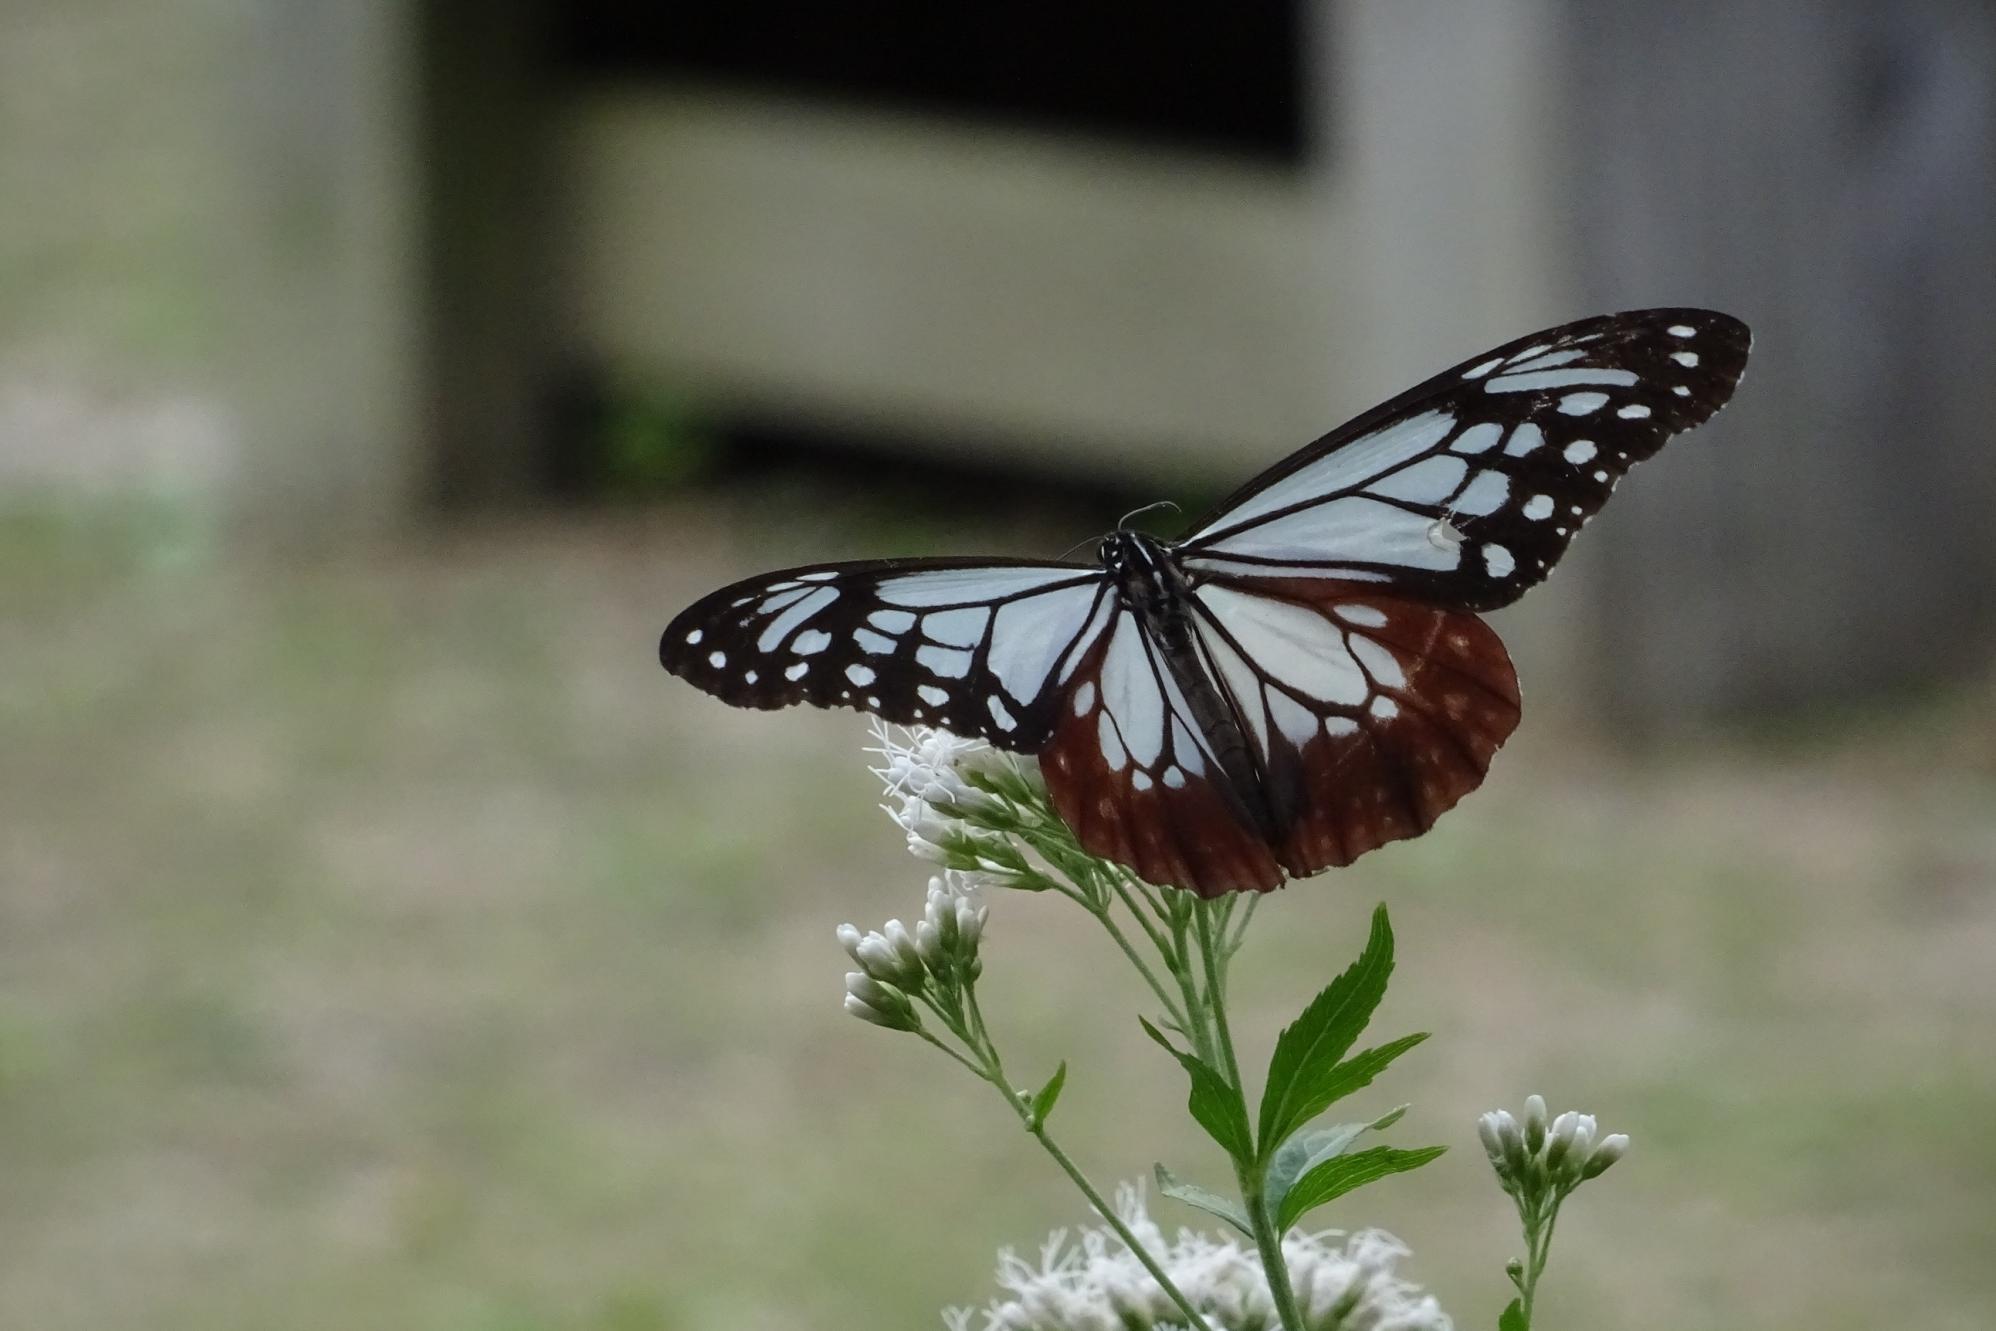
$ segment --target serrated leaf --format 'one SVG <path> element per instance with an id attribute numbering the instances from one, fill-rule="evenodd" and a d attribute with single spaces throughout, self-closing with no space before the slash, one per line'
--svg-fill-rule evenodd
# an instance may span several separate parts
<path id="1" fill-rule="evenodd" d="M 1203 1188 L 1180 1181 L 1161 1163 L 1154 1165 L 1154 1178 L 1161 1194 L 1200 1209 L 1224 1221 L 1249 1238 L 1254 1238 L 1249 1218 L 1243 1209 L 1231 1199 Z"/>
<path id="2" fill-rule="evenodd" d="M 1259 1136 L 1264 1154 L 1270 1153 L 1329 1102 L 1308 1110 L 1309 1087 L 1342 1058 L 1364 1029 L 1385 992 L 1393 966 L 1393 936 L 1384 904 L 1375 909 L 1367 945 L 1359 958 L 1310 1002 L 1301 1015 L 1282 1032 L 1272 1053 L 1259 1114 Z"/>
<path id="3" fill-rule="evenodd" d="M 1268 1165 L 1264 1177 L 1264 1199 L 1267 1212 L 1271 1217 L 1279 1214 L 1282 1202 L 1298 1178 L 1324 1161 L 1344 1154 L 1361 1134 L 1369 1130 L 1378 1131 L 1397 1121 L 1407 1107 L 1402 1106 L 1369 1123 L 1348 1123 L 1304 1129 L 1293 1135 L 1278 1148 Z"/>
<path id="4" fill-rule="evenodd" d="M 1046 1084 L 1033 1096 L 1030 1106 L 1029 1127 L 1036 1132 L 1045 1123 L 1047 1116 L 1059 1098 L 1067 1072 L 1066 1061 L 1062 1060 Z"/>
<path id="5" fill-rule="evenodd" d="M 1232 1158 L 1242 1161 L 1250 1157 L 1252 1146 L 1244 1103 L 1220 1075 L 1197 1057 L 1179 1050 L 1148 1020 L 1140 1017 L 1140 1022 L 1148 1035 L 1175 1058 L 1186 1071 L 1191 1081 L 1188 1108 L 1193 1117 Z"/>
<path id="6" fill-rule="evenodd" d="M 1445 1146 L 1406 1150 L 1384 1147 L 1376 1147 L 1359 1153 L 1329 1159 L 1303 1174 L 1290 1189 L 1277 1214 L 1278 1232 L 1285 1232 L 1306 1213 L 1357 1188 L 1387 1176 L 1417 1168 L 1444 1154 Z"/>
<path id="7" fill-rule="evenodd" d="M 1529 1324 L 1523 1312 L 1521 1300 L 1514 1299 L 1504 1310 L 1500 1317 L 1497 1331 L 1529 1331 Z"/>
<path id="8" fill-rule="evenodd" d="M 1338 1101 L 1365 1087 L 1399 1056 L 1428 1038 L 1427 1032 L 1413 1034 L 1361 1052 L 1342 1062 L 1317 1070 L 1304 1082 L 1296 1087 L 1292 1100 L 1293 1110 L 1299 1117 L 1282 1132 L 1283 1140 Z"/>

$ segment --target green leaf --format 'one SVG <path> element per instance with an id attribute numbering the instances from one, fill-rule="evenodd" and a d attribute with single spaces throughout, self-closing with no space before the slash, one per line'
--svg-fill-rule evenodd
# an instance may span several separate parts
<path id="1" fill-rule="evenodd" d="M 1418 1168 L 1445 1153 L 1445 1146 L 1406 1150 L 1384 1147 L 1376 1147 L 1356 1154 L 1329 1159 L 1303 1174 L 1290 1189 L 1277 1214 L 1278 1233 L 1285 1232 L 1309 1211 L 1359 1187 L 1390 1175 Z"/>
<path id="2" fill-rule="evenodd" d="M 1325 1100 L 1313 1107 L 1311 1089 L 1345 1054 L 1363 1030 L 1385 992 L 1393 966 L 1393 936 L 1384 904 L 1374 911 L 1369 939 L 1361 957 L 1311 1001 L 1302 1014 L 1281 1033 L 1271 1058 L 1259 1115 L 1259 1137 L 1263 1154 L 1270 1153 L 1330 1102 Z"/>
<path id="3" fill-rule="evenodd" d="M 1225 1221 L 1250 1239 L 1254 1237 L 1249 1219 L 1245 1211 L 1231 1199 L 1203 1188 L 1180 1181 L 1160 1162 L 1154 1166 L 1155 1181 L 1161 1194 L 1200 1209 Z"/>
<path id="4" fill-rule="evenodd" d="M 1326 1069 L 1322 1069 L 1296 1091 L 1295 1104 L 1298 1120 L 1287 1132 L 1292 1132 L 1336 1102 L 1369 1085 L 1376 1076 L 1402 1054 L 1430 1037 L 1422 1031 L 1364 1051 Z"/>
<path id="5" fill-rule="evenodd" d="M 1175 1058 L 1187 1072 L 1192 1084 L 1187 1106 L 1194 1118 L 1234 1160 L 1245 1160 L 1251 1157 L 1252 1145 L 1245 1107 L 1237 1092 L 1213 1069 L 1195 1056 L 1180 1051 L 1149 1021 L 1140 1017 L 1140 1022 L 1148 1035 Z"/>
<path id="6" fill-rule="evenodd" d="M 1324 1161 L 1344 1154 L 1358 1137 L 1366 1131 L 1381 1131 L 1398 1121 L 1408 1107 L 1403 1105 L 1369 1123 L 1348 1123 L 1301 1130 L 1286 1141 L 1273 1153 L 1264 1176 L 1264 1199 L 1268 1214 L 1272 1217 L 1278 1214 L 1282 1201 L 1298 1178 Z"/>
<path id="7" fill-rule="evenodd" d="M 1521 1299 L 1514 1299 L 1505 1309 L 1500 1316 L 1498 1331 L 1529 1331 L 1529 1324 L 1523 1311 Z"/>
<path id="8" fill-rule="evenodd" d="M 1030 1104 L 1029 1128 L 1035 1132 L 1043 1125 L 1049 1113 L 1057 1101 L 1062 1090 L 1067 1070 L 1063 1059 L 1048 1081 L 1033 1097 Z"/>

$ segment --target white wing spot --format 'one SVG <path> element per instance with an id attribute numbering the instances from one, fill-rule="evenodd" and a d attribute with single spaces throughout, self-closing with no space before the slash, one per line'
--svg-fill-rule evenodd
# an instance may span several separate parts
<path id="1" fill-rule="evenodd" d="M 926 683 L 918 686 L 917 691 L 919 697 L 932 706 L 941 707 L 948 701 L 949 696 L 946 691 L 938 687 Z"/>
<path id="2" fill-rule="evenodd" d="M 1562 537 L 1569 535 L 1569 529 L 1564 526 L 1556 526 L 1555 529 L 1556 534 Z"/>
<path id="3" fill-rule="evenodd" d="M 1627 405 L 1619 409 L 1618 416 L 1624 419 L 1640 419 L 1650 417 L 1652 408 L 1644 404 L 1636 403 Z"/>
<path id="4" fill-rule="evenodd" d="M 1695 368 L 1699 363 L 1699 355 L 1691 351 L 1685 350 L 1671 353 L 1671 359 L 1687 368 Z"/>
<path id="5" fill-rule="evenodd" d="M 1682 397 L 1689 397 L 1691 393 L 1690 387 L 1683 385 L 1676 385 L 1671 389 L 1675 395 Z"/>
<path id="6" fill-rule="evenodd" d="M 1465 455 L 1474 455 L 1482 453 L 1495 446 L 1503 434 L 1503 426 L 1494 422 L 1483 422 L 1467 428 L 1449 445 L 1452 452 Z"/>
<path id="7" fill-rule="evenodd" d="M 1399 710 L 1397 705 L 1391 698 L 1380 696 L 1373 700 L 1369 709 L 1373 716 L 1382 720 L 1391 719 L 1397 715 Z"/>
<path id="8" fill-rule="evenodd" d="M 716 669 L 723 668 L 726 664 L 727 659 L 725 653 L 717 650 L 711 653 L 708 658 L 710 665 Z"/>
<path id="9" fill-rule="evenodd" d="M 1576 504 L 1571 506 L 1571 512 L 1577 516 L 1583 515 L 1585 509 L 1580 505 Z"/>
<path id="10" fill-rule="evenodd" d="M 1598 482 L 1606 482 L 1609 478 L 1609 472 L 1602 469 L 1597 469 L 1593 474 L 1593 478 Z"/>
<path id="11" fill-rule="evenodd" d="M 785 669 L 784 673 L 786 678 L 792 681 L 800 680 L 809 670 L 809 662 L 798 661 Z"/>
<path id="12" fill-rule="evenodd" d="M 1502 357 L 1495 357 L 1465 372 L 1462 377 L 1467 380 L 1481 378 L 1502 363 Z"/>
<path id="13" fill-rule="evenodd" d="M 875 633 L 865 628 L 859 628 L 854 631 L 854 641 L 862 650 L 872 655 L 889 655 L 896 647 L 895 641 L 887 636 Z"/>
<path id="14" fill-rule="evenodd" d="M 1515 570 L 1515 560 L 1511 552 L 1504 546 L 1497 544 L 1486 544 L 1481 551 L 1487 572 L 1494 578 L 1508 577 Z"/>
<path id="15" fill-rule="evenodd" d="M 1152 779 L 1146 770 L 1138 769 L 1132 775 L 1131 780 L 1132 788 L 1140 792 L 1150 790 L 1153 785 Z"/>
<path id="16" fill-rule="evenodd" d="M 856 685 L 863 686 L 871 684 L 876 679 L 876 672 L 871 668 L 862 664 L 855 663 L 847 666 L 845 673 L 847 678 Z"/>
<path id="17" fill-rule="evenodd" d="M 877 696 L 869 695 L 865 700 L 868 707 L 878 709 L 881 705 L 881 701 Z"/>
<path id="18" fill-rule="evenodd" d="M 824 650 L 831 644 L 832 638 L 829 633 L 819 630 L 808 630 L 797 635 L 792 644 L 792 650 L 796 655 L 805 656 L 814 655 Z"/>
<path id="19" fill-rule="evenodd" d="M 1369 627 L 1383 626 L 1387 621 L 1387 615 L 1375 607 L 1363 605 L 1344 605 L 1336 608 L 1337 616 L 1349 623 Z"/>
<path id="20" fill-rule="evenodd" d="M 1333 716 L 1324 721 L 1323 726 L 1325 733 L 1334 738 L 1351 735 L 1358 730 L 1357 722 L 1349 718 L 1340 716 Z"/>
<path id="21" fill-rule="evenodd" d="M 1686 338 L 1693 336 L 1696 330 L 1690 325 L 1677 324 L 1668 327 L 1666 331 L 1673 337 Z"/>
<path id="22" fill-rule="evenodd" d="M 895 634 L 905 633 L 915 623 L 916 615 L 904 610 L 881 609 L 870 613 L 867 618 L 869 624 L 888 633 Z"/>
<path id="23" fill-rule="evenodd" d="M 1532 497 L 1522 506 L 1522 513 L 1528 519 L 1536 521 L 1549 517 L 1555 508 L 1554 502 L 1549 495 L 1539 494 Z"/>
<path id="24" fill-rule="evenodd" d="M 1593 441 L 1583 439 L 1572 442 L 1563 450 L 1562 455 L 1567 462 L 1576 465 L 1584 464 L 1594 458 L 1597 452 L 1597 447 Z"/>
<path id="25" fill-rule="evenodd" d="M 1187 778 L 1182 769 L 1176 766 L 1166 768 L 1163 779 L 1165 786 L 1174 789 L 1182 789 L 1187 783 Z"/>
<path id="26" fill-rule="evenodd" d="M 1073 714 L 1078 717 L 1086 714 L 1094 705 L 1096 690 L 1093 681 L 1084 681 L 1074 694 L 1072 705 Z"/>
<path id="27" fill-rule="evenodd" d="M 696 628 L 687 634 L 684 640 L 687 645 L 697 645 L 702 639 L 704 635 L 701 629 Z"/>
<path id="28" fill-rule="evenodd" d="M 838 576 L 834 571 L 819 571 L 817 572 L 805 573 L 797 575 L 796 580 L 802 582 L 823 582 L 832 580 Z"/>
<path id="29" fill-rule="evenodd" d="M 1545 443 L 1544 433 L 1537 425 L 1526 421 L 1515 428 L 1504 450 L 1505 456 L 1520 457 L 1530 454 Z"/>
<path id="30" fill-rule="evenodd" d="M 752 669 L 745 672 L 744 678 L 744 682 L 752 685 L 758 682 L 759 677 L 757 671 Z"/>
<path id="31" fill-rule="evenodd" d="M 1015 729 L 1017 724 L 1016 719 L 997 695 L 987 695 L 987 709 L 1000 729 L 1008 731 Z"/>
<path id="32" fill-rule="evenodd" d="M 952 678 L 963 678 L 968 674 L 973 658 L 970 651 L 925 644 L 916 650 L 916 660 L 935 675 Z"/>
<path id="33" fill-rule="evenodd" d="M 983 636 L 990 612 L 982 607 L 968 607 L 925 615 L 922 622 L 923 633 L 928 638 L 948 646 L 966 648 L 976 645 Z"/>
<path id="34" fill-rule="evenodd" d="M 1558 410 L 1561 414 L 1576 416 L 1590 414 L 1607 403 L 1607 395 L 1595 392 L 1581 392 L 1566 395 L 1559 401 Z"/>

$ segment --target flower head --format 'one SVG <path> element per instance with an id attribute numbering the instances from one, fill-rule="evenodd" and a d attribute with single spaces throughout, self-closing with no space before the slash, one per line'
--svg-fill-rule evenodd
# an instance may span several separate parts
<path id="1" fill-rule="evenodd" d="M 1627 1153 L 1630 1138 L 1620 1133 L 1600 1137 L 1594 1116 L 1567 1110 L 1547 1123 L 1545 1100 L 1535 1095 L 1527 1098 L 1524 1125 L 1507 1110 L 1494 1110 L 1479 1116 L 1477 1133 L 1504 1190 L 1522 1199 L 1546 1193 L 1562 1194 L 1599 1175 Z"/>
<path id="2" fill-rule="evenodd" d="M 883 782 L 883 810 L 904 831 L 911 854 L 962 874 L 966 885 L 1039 889 L 1047 885 L 1015 838 L 1035 816 L 1018 802 L 1044 797 L 1036 777 L 1011 757 L 980 741 L 964 739 L 928 726 L 895 727 L 876 720 L 871 728 L 880 765 L 869 768 Z"/>
<path id="3" fill-rule="evenodd" d="M 1051 1234 L 1034 1263 L 1009 1250 L 1000 1253 L 997 1281 L 1004 1293 L 982 1310 L 956 1309 L 943 1314 L 950 1331 L 1136 1331 L 1181 1326 L 1184 1315 L 1108 1227 Z M 1282 1245 L 1306 1331 L 1451 1331 L 1451 1322 L 1433 1298 L 1399 1276 L 1395 1268 L 1409 1250 L 1390 1234 L 1370 1229 L 1349 1235 L 1290 1233 Z M 1125 1224 L 1215 1329 L 1277 1326 L 1273 1303 L 1257 1253 L 1233 1241 L 1182 1230 L 1170 1241 L 1147 1215 L 1140 1190 L 1127 1185 L 1118 1191 L 1117 1209 Z"/>

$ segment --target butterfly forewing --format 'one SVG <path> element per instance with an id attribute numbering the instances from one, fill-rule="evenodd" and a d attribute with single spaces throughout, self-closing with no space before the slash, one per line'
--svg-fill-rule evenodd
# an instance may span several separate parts
<path id="1" fill-rule="evenodd" d="M 1598 511 L 1628 468 L 1655 453 L 1669 436 L 1702 422 L 1727 402 L 1742 373 L 1750 339 L 1745 326 L 1724 314 L 1694 309 L 1662 309 L 1603 316 L 1524 338 L 1447 371 L 1333 432 L 1253 481 L 1197 526 L 1181 551 L 1188 572 L 1220 574 L 1282 571 L 1378 585 L 1438 605 L 1481 611 L 1507 604 L 1548 574 L 1582 524 Z"/>
<path id="2" fill-rule="evenodd" d="M 677 617 L 661 637 L 659 657 L 668 670 L 732 705 L 768 709 L 803 703 L 857 708 L 903 724 L 927 723 L 1019 752 L 1036 753 L 1048 736 L 1057 687 L 1072 675 L 1107 621 L 1112 595 L 1100 570 L 1066 565 L 972 560 L 866 562 L 798 568 L 740 582 L 707 596 Z"/>

